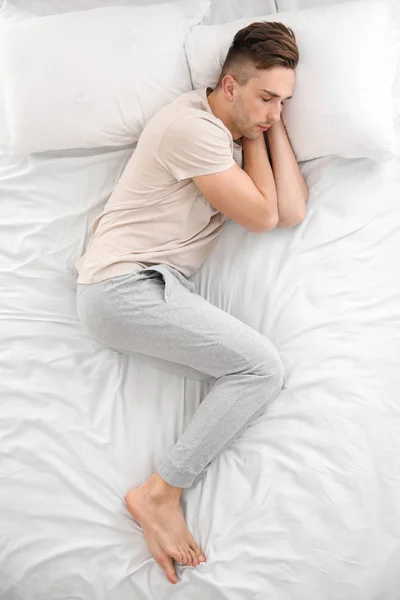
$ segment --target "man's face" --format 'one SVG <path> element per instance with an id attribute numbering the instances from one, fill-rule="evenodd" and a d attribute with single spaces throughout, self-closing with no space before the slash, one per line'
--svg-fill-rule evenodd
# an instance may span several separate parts
<path id="1" fill-rule="evenodd" d="M 255 76 L 250 78 L 246 84 L 242 86 L 236 85 L 236 94 L 232 104 L 231 117 L 241 136 L 251 139 L 257 138 L 273 124 L 280 120 L 283 102 L 292 95 L 295 81 L 295 74 L 293 70 L 282 67 L 274 67 L 267 70 L 257 70 Z"/>

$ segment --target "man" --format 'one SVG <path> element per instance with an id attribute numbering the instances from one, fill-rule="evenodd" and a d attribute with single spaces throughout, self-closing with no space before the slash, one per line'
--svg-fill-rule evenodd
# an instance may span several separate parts
<path id="1" fill-rule="evenodd" d="M 277 226 L 294 226 L 304 218 L 308 191 L 292 151 L 281 117 L 282 104 L 293 95 L 298 52 L 293 32 L 281 23 L 252 23 L 236 34 L 215 89 L 196 90 L 185 94 L 161 110 L 149 121 L 125 170 L 101 215 L 95 220 L 87 250 L 76 265 L 79 270 L 77 300 L 79 317 L 92 336 L 113 349 L 136 356 L 184 376 L 200 378 L 213 384 L 187 428 L 158 469 L 144 484 L 129 491 L 125 498 L 127 508 L 142 527 L 149 549 L 172 583 L 178 583 L 173 560 L 193 566 L 207 560 L 187 527 L 179 507 L 182 488 L 189 488 L 215 458 L 275 399 L 283 385 L 283 365 L 277 350 L 269 340 L 234 317 L 217 308 L 195 293 L 188 278 L 204 263 L 227 219 L 231 218 L 251 232 L 266 233 Z M 233 160 L 234 140 L 241 143 L 244 162 L 243 169 Z"/>

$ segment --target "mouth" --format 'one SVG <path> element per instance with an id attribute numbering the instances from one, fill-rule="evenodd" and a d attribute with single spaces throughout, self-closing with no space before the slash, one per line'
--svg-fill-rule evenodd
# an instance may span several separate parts
<path id="1" fill-rule="evenodd" d="M 270 125 L 266 126 L 258 125 L 259 128 L 263 131 L 265 131 L 270 128 Z"/>

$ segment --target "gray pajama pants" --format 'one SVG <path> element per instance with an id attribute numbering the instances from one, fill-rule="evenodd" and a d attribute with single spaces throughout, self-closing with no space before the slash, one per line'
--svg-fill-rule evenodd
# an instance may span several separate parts
<path id="1" fill-rule="evenodd" d="M 111 278 L 99 283 L 85 285 L 77 284 L 77 309 L 80 320 L 92 337 L 112 349 L 131 355 L 143 355 L 151 362 L 176 374 L 203 380 L 212 384 L 211 390 L 202 401 L 188 426 L 157 469 L 162 478 L 173 486 L 189 488 L 215 457 L 221 453 L 277 396 L 283 385 L 283 364 L 276 348 L 268 339 L 233 316 L 216 307 L 194 292 L 194 286 L 179 271 L 161 264 L 129 274 Z"/>

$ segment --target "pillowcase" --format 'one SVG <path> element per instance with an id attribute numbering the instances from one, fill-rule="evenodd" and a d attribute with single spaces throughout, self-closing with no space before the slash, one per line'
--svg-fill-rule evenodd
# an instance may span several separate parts
<path id="1" fill-rule="evenodd" d="M 243 18 L 252 17 L 261 14 L 272 14 L 276 13 L 275 0 L 253 0 L 249 1 L 241 0 L 211 0 L 211 6 L 201 22 L 208 25 L 225 23 Z"/>
<path id="2" fill-rule="evenodd" d="M 320 6 L 323 4 L 328 4 L 342 2 L 345 0 L 277 0 L 277 11 L 283 11 L 296 10 Z M 393 101 L 395 124 L 400 120 L 400 18 L 398 18 L 397 28 L 394 22 L 393 32 L 395 39 L 395 41 L 398 45 L 398 68 L 393 93 Z M 389 0 L 394 4 L 400 7 L 400 0 Z M 396 12 L 393 13 L 396 19 Z"/>
<path id="3" fill-rule="evenodd" d="M 4 5 L 2 10 L 9 11 L 13 11 L 17 9 L 28 12 L 33 16 L 45 16 L 80 11 L 85 11 L 100 8 L 114 6 L 134 6 L 150 4 L 157 4 L 165 2 L 170 2 L 170 0 L 151 0 L 151 3 L 147 0 L 4 0 Z"/>
<path id="4" fill-rule="evenodd" d="M 291 11 L 295 10 L 306 9 L 329 4 L 338 3 L 346 0 L 277 0 L 277 11 L 281 12 L 284 11 Z"/>
<path id="5" fill-rule="evenodd" d="M 5 0 L 0 12 L 0 19 L 8 20 L 9 22 L 49 15 L 62 14 L 77 11 L 83 11 L 108 6 L 128 6 L 132 7 L 148 4 L 147 0 L 39 0 Z M 211 0 L 211 4 L 202 21 L 204 23 L 211 24 L 232 21 L 239 18 L 248 17 L 258 14 L 261 10 L 269 14 L 276 12 L 274 0 L 255 0 L 251 3 L 244 3 L 240 0 Z M 10 141 L 6 120 L 3 79 L 0 71 L 0 145 L 7 147 Z M 151 4 L 170 2 L 170 0 L 151 0 Z M 0 37 L 1 35 L 1 24 L 0 26 Z"/>
<path id="6" fill-rule="evenodd" d="M 2 146 L 6 147 L 9 142 L 9 135 L 5 111 L 4 86 L 2 72 L 2 64 L 0 60 L 0 147 Z M 3 29 L 3 24 L 6 19 L 10 21 L 18 21 L 30 17 L 30 15 L 15 7 L 10 7 L 4 3 L 0 11 L 0 39 L 2 36 Z"/>
<path id="7" fill-rule="evenodd" d="M 394 87 L 394 102 L 395 122 L 396 122 L 400 121 L 400 54 L 399 57 L 399 67 L 398 69 Z"/>
<path id="8" fill-rule="evenodd" d="M 157 4 L 171 0 L 5 0 L 4 4 L 7 10 L 16 8 L 20 8 L 34 15 L 39 16 L 89 10 L 106 6 L 134 6 L 152 4 Z M 204 17 L 202 22 L 205 24 L 214 24 L 232 21 L 236 19 L 248 17 L 260 14 L 271 14 L 276 12 L 275 0 L 252 0 L 248 3 L 243 0 L 211 0 L 211 5 Z"/>
<path id="9" fill-rule="evenodd" d="M 400 122 L 400 15 L 399 17 L 397 31 L 397 47 L 398 65 L 397 72 L 394 85 L 393 93 L 394 111 L 395 123 Z M 400 0 L 398 0 L 399 6 L 400 8 Z"/>
<path id="10" fill-rule="evenodd" d="M 157 5 L 130 7 L 110 7 L 24 20 L 16 23 L 5 23 L 1 44 L 7 122 L 10 136 L 9 150 L 16 155 L 42 151 L 105 146 L 120 146 L 136 143 L 146 123 L 155 112 L 178 96 L 192 88 L 183 42 L 190 28 L 200 22 L 209 5 L 207 0 L 181 0 Z"/>
<path id="11" fill-rule="evenodd" d="M 295 34 L 300 54 L 293 99 L 286 102 L 282 113 L 297 160 L 302 161 L 333 154 L 347 158 L 358 158 L 363 157 L 380 160 L 393 158 L 398 152 L 395 134 L 392 98 L 393 85 L 398 63 L 398 48 L 391 28 L 395 27 L 394 4 L 383 1 L 374 2 L 358 0 L 325 6 L 237 21 L 228 24 L 209 26 L 199 25 L 188 34 L 185 44 L 194 87 L 215 86 L 231 42 L 236 32 L 254 20 L 279 21 L 292 28 Z"/>

